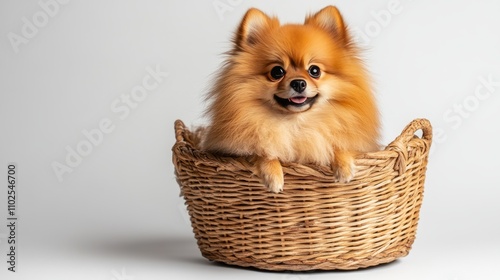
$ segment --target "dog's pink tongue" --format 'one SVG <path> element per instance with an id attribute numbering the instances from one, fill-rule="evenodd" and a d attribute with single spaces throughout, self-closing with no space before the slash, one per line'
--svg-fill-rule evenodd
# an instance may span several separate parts
<path id="1" fill-rule="evenodd" d="M 297 97 L 293 97 L 288 100 L 296 104 L 300 104 L 304 103 L 307 99 L 307 97 L 301 96 Z"/>

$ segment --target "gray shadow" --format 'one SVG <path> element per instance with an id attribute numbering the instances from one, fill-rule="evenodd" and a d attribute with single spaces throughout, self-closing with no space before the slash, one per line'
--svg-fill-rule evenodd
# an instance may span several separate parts
<path id="1" fill-rule="evenodd" d="M 331 273 L 336 274 L 349 274 L 359 272 L 374 270 L 384 270 L 397 265 L 402 261 L 396 260 L 392 262 L 371 267 L 354 270 L 330 270 L 332 271 L 317 270 L 300 272 L 292 271 L 271 271 L 263 270 L 251 267 L 243 267 L 216 262 L 209 261 L 202 256 L 198 248 L 194 237 L 159 237 L 155 238 L 132 239 L 118 240 L 98 240 L 81 242 L 78 246 L 79 252 L 114 258 L 125 258 L 147 260 L 157 262 L 166 262 L 180 265 L 213 267 L 221 269 L 251 271 L 259 273 L 280 274 L 306 275 Z"/>
<path id="2" fill-rule="evenodd" d="M 195 240 L 194 237 L 153 237 L 149 238 L 145 237 L 144 238 L 108 240 L 89 240 L 80 242 L 75 245 L 81 253 L 92 255 L 96 255 L 117 258 L 125 258 L 146 260 L 163 262 L 204 265 L 210 265 L 211 262 L 202 257 Z"/>

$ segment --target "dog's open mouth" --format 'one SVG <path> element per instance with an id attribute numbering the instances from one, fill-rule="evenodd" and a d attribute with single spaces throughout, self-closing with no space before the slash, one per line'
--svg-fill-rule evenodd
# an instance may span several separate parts
<path id="1" fill-rule="evenodd" d="M 317 99 L 318 95 L 313 96 L 315 97 L 298 96 L 292 97 L 287 99 L 278 97 L 277 95 L 274 95 L 274 99 L 278 102 L 277 103 L 283 107 L 287 108 L 288 106 L 301 107 L 308 105 L 312 105 L 313 102 Z"/>

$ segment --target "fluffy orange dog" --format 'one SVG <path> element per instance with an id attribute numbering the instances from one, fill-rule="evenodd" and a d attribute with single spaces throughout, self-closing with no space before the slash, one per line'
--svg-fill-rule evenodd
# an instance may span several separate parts
<path id="1" fill-rule="evenodd" d="M 207 113 L 211 121 L 202 144 L 204 149 L 212 152 L 243 156 L 254 156 L 257 174 L 268 189 L 273 192 L 283 191 L 284 179 L 281 162 L 312 163 L 322 165 L 332 165 L 340 182 L 349 182 L 355 174 L 354 157 L 356 153 L 372 151 L 378 149 L 379 122 L 377 109 L 366 72 L 358 56 L 342 17 L 336 7 L 328 6 L 317 13 L 307 17 L 304 24 L 294 24 L 280 25 L 278 19 L 271 17 L 256 9 L 250 9 L 244 17 L 235 35 L 234 45 L 208 97 L 210 103 Z"/>

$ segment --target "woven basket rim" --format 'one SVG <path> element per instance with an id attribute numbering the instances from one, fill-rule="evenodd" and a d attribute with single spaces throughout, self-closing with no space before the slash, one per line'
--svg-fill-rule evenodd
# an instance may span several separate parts
<path id="1" fill-rule="evenodd" d="M 412 141 L 417 141 L 427 146 L 428 151 L 432 143 L 433 136 L 431 122 L 425 118 L 418 118 L 411 121 L 401 132 L 396 138 L 382 149 L 377 151 L 357 154 L 355 158 L 355 164 L 358 165 L 362 164 L 364 159 L 369 159 L 378 158 L 382 159 L 389 158 L 396 158 L 395 168 L 401 176 L 406 170 L 406 163 L 408 159 L 408 155 L 407 148 Z M 224 155 L 214 154 L 200 149 L 189 139 L 188 134 L 192 133 L 196 134 L 200 133 L 198 129 L 193 132 L 188 128 L 182 120 L 178 119 L 174 122 L 175 135 L 176 141 L 172 149 L 174 151 L 178 149 L 187 149 L 193 157 L 202 159 L 206 162 L 229 167 L 235 171 L 253 169 L 253 166 L 248 157 L 240 156 Z M 303 172 L 320 176 L 334 176 L 335 172 L 331 167 L 305 163 L 282 162 L 284 174 L 299 174 Z M 415 133 L 422 130 L 422 136 L 418 137 Z"/>

